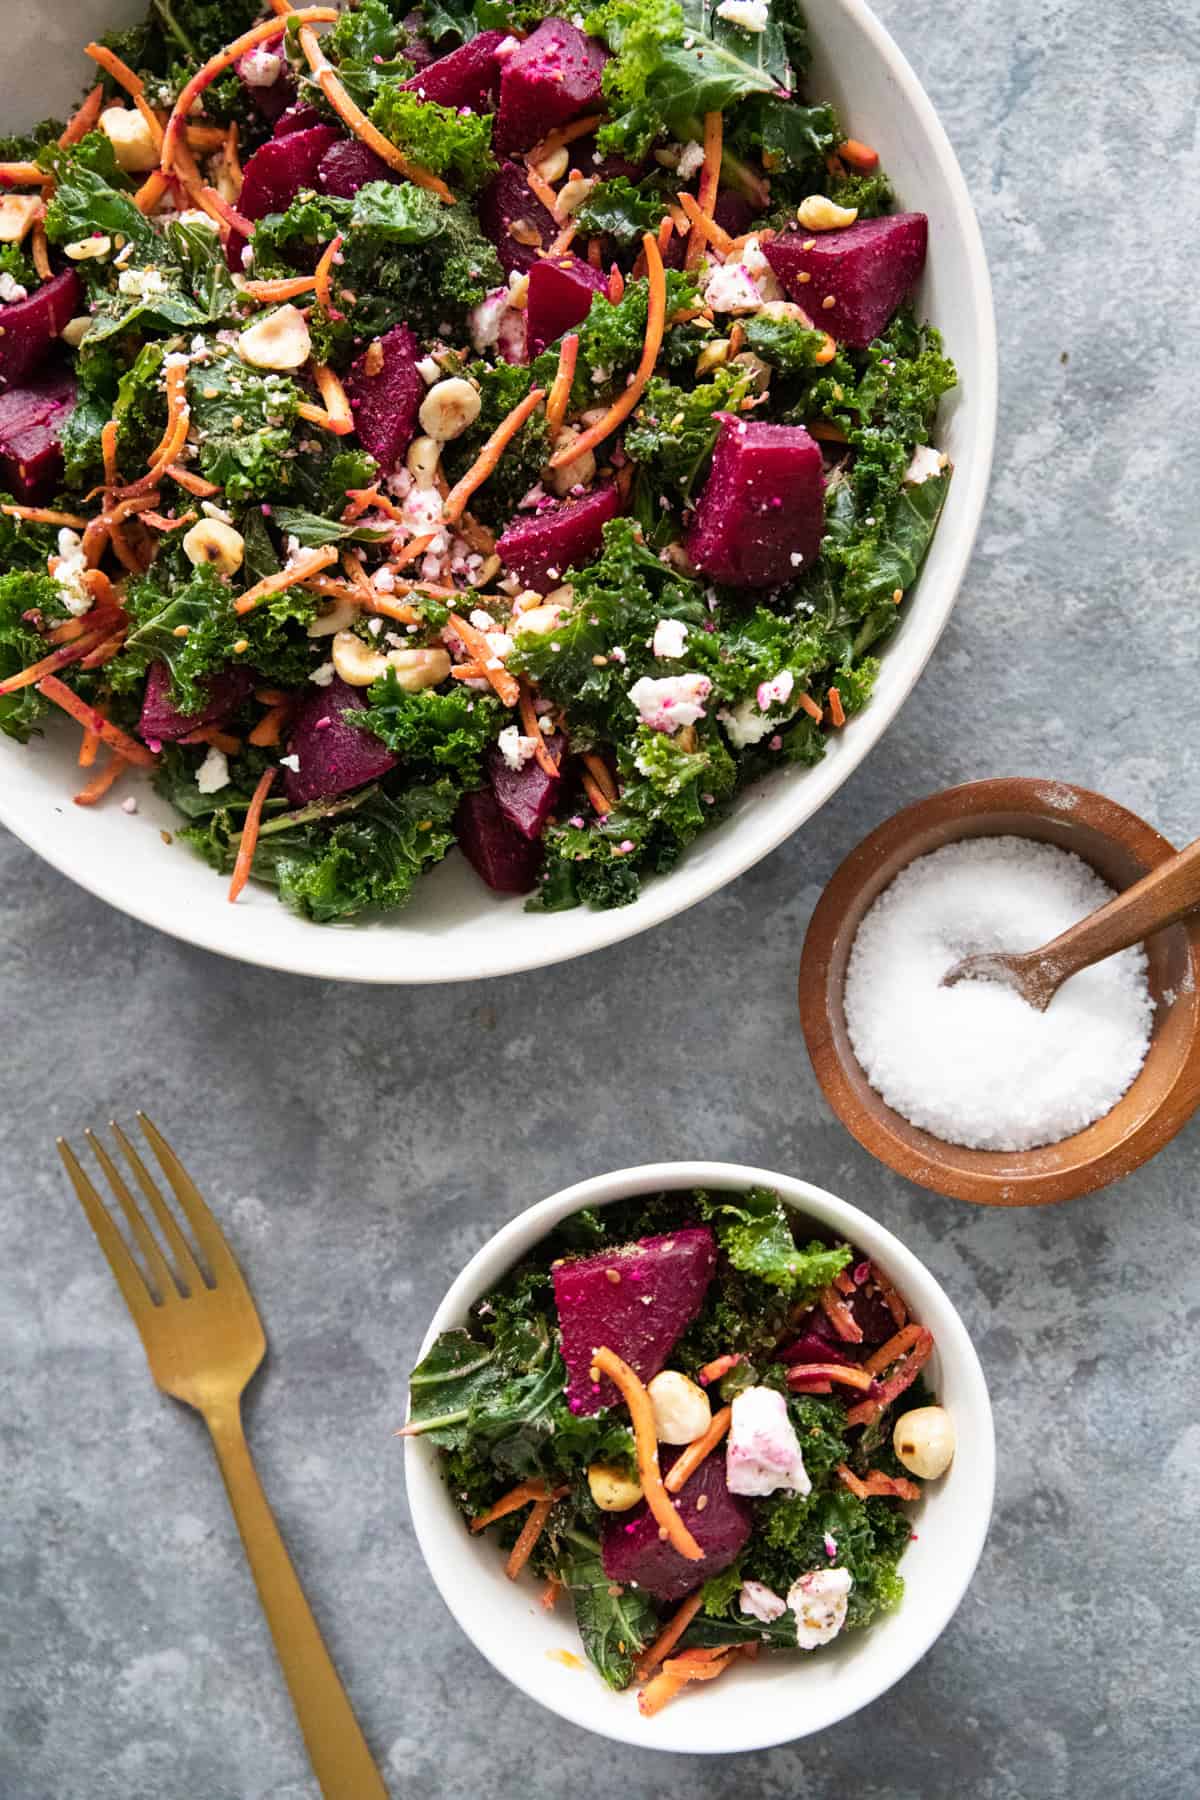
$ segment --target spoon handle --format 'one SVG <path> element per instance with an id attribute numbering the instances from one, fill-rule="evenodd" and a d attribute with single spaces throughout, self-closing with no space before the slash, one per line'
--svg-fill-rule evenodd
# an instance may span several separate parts
<path id="1" fill-rule="evenodd" d="M 1200 904 L 1200 838 L 1129 887 L 1104 906 L 1069 928 L 1038 953 L 1039 959 L 1052 962 L 1059 983 L 1078 972 L 1178 921 Z"/>

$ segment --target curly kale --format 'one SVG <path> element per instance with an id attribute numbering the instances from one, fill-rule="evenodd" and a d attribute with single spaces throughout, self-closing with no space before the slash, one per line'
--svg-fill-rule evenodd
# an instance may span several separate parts
<path id="1" fill-rule="evenodd" d="M 413 162 L 444 178 L 455 192 L 474 195 L 499 168 L 491 150 L 492 115 L 444 106 L 395 85 L 382 87 L 371 111 L 371 122 Z"/>

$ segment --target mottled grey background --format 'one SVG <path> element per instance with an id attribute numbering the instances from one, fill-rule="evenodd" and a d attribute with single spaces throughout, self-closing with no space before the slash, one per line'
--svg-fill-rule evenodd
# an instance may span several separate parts
<path id="1" fill-rule="evenodd" d="M 869 763 L 799 837 L 715 899 L 650 935 L 575 965 L 481 987 L 405 992 L 322 986 L 217 961 L 109 912 L 7 839 L 0 846 L 0 1176 L 5 1196 L 0 1492 L 0 1793 L 4 1800 L 306 1800 L 316 1795 L 201 1425 L 152 1389 L 133 1329 L 52 1153 L 51 1139 L 142 1103 L 168 1130 L 228 1226 L 257 1291 L 273 1352 L 250 1405 L 250 1435 L 265 1482 L 366 1729 L 397 1794 L 452 1797 L 618 1793 L 710 1800 L 754 1789 L 766 1800 L 1070 1800 L 1095 1793 L 1158 1800 L 1198 1791 L 1196 1522 L 1200 1451 L 1189 1328 L 1196 1317 L 1195 1126 L 1120 1188 L 1044 1213 L 989 1213 L 927 1196 L 875 1167 L 830 1118 L 807 1067 L 793 1004 L 796 957 L 816 894 L 842 855 L 901 803 L 954 781 L 1003 773 L 1048 774 L 1101 787 L 1183 842 L 1200 830 L 1195 724 L 1197 576 L 1197 21 L 1187 0 L 973 0 L 886 0 L 881 9 L 922 76 L 962 157 L 988 242 L 1001 330 L 1002 418 L 992 498 L 960 608 L 913 700 Z M 436 1300 L 468 1254 L 515 1209 L 577 1176 L 677 1154 L 749 1160 L 811 1176 L 878 1214 L 936 1269 L 973 1328 L 997 1404 L 998 1513 L 976 1582 L 949 1632 L 916 1671 L 873 1708 L 823 1736 L 735 1762 L 670 1759 L 589 1740 L 512 1691 L 467 1645 L 423 1575 L 408 1524 L 397 1443 L 406 1368 Z"/>

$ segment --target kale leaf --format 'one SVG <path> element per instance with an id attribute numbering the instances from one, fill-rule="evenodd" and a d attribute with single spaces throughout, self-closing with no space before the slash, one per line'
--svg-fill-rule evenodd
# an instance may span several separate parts
<path id="1" fill-rule="evenodd" d="M 579 232 L 585 236 L 610 236 L 621 246 L 630 246 L 639 242 L 645 232 L 656 233 L 667 208 L 662 182 L 653 175 L 634 185 L 625 175 L 596 183 L 573 216 Z"/>
<path id="2" fill-rule="evenodd" d="M 359 721 L 408 764 L 452 772 L 467 789 L 477 786 L 482 781 L 483 754 L 508 715 L 493 696 L 471 693 L 459 686 L 446 693 L 431 687 L 412 694 L 401 687 L 394 670 L 390 670 L 369 689 L 369 708 Z"/>
<path id="3" fill-rule="evenodd" d="M 750 386 L 751 371 L 735 363 L 716 368 L 708 381 L 687 390 L 657 376 L 651 378 L 624 439 L 624 447 L 636 464 L 644 465 L 653 496 L 668 491 L 680 502 L 687 502 L 707 464 L 721 426 L 716 413 L 735 408 Z"/>
<path id="4" fill-rule="evenodd" d="M 372 123 L 411 160 L 446 180 L 452 189 L 464 194 L 474 194 L 499 168 L 491 150 L 492 115 L 447 107 L 393 84 L 381 88 L 370 114 Z"/>
<path id="5" fill-rule="evenodd" d="M 752 1188 L 734 1200 L 701 1197 L 701 1214 L 712 1222 L 720 1246 L 733 1268 L 762 1280 L 786 1293 L 794 1302 L 825 1288 L 850 1261 L 852 1252 L 845 1243 L 833 1247 L 814 1241 L 800 1247 L 795 1240 L 790 1212 L 772 1189 Z"/>
<path id="6" fill-rule="evenodd" d="M 635 1586 L 616 1587 L 605 1574 L 599 1554 L 579 1549 L 560 1565 L 559 1573 L 571 1593 L 578 1630 L 588 1657 L 608 1686 L 620 1692 L 633 1681 L 637 1658 L 658 1633 L 657 1615 L 648 1597 Z"/>
<path id="7" fill-rule="evenodd" d="M 22 569 L 13 569 L 0 575 L 0 681 L 8 678 L 47 655 L 47 643 L 23 617 L 26 612 L 48 613 L 52 618 L 61 611 L 58 586 L 46 574 Z M 0 731 L 22 743 L 27 741 L 37 721 L 48 710 L 48 704 L 32 684 L 0 697 Z M 5 537 L 19 543 L 17 535 L 0 528 L 0 544 Z M 10 522 L 0 514 L 5 526 Z"/>
<path id="8" fill-rule="evenodd" d="M 250 369 L 235 352 L 215 347 L 212 358 L 192 365 L 188 373 L 188 393 L 199 446 L 199 464 L 204 476 L 222 488 L 229 503 L 275 496 L 291 486 L 292 429 L 301 393 L 287 376 Z"/>

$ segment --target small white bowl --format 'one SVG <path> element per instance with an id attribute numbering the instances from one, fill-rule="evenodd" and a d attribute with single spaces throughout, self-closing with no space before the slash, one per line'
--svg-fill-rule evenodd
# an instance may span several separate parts
<path id="1" fill-rule="evenodd" d="M 236 907 L 226 904 L 226 883 L 184 846 L 163 847 L 159 832 L 179 829 L 179 818 L 144 785 L 136 818 L 116 805 L 76 808 L 78 729 L 58 723 L 30 749 L 0 738 L 0 820 L 39 855 L 101 899 L 178 938 L 246 962 L 329 979 L 405 984 L 481 979 L 551 964 L 611 945 L 683 911 L 735 878 L 792 834 L 832 796 L 881 737 L 917 681 L 949 618 L 973 545 L 989 478 L 996 416 L 996 344 L 990 285 L 980 232 L 954 152 L 929 100 L 900 50 L 861 0 L 824 0 L 809 12 L 814 61 L 809 91 L 835 101 L 847 130 L 877 147 L 904 206 L 930 216 L 929 261 L 916 294 L 917 309 L 942 331 L 961 383 L 943 404 L 936 436 L 956 467 L 946 507 L 900 627 L 886 649 L 873 700 L 835 739 L 814 770 L 780 770 L 739 797 L 728 819 L 696 843 L 669 875 L 650 879 L 635 904 L 607 912 L 525 913 L 522 899 L 491 894 L 457 854 L 420 882 L 413 903 L 401 913 L 343 929 L 314 925 L 287 911 L 267 889 L 251 883 Z M 144 15 L 145 0 L 4 0 L 5 56 L 0 69 L 0 117 L 8 131 L 69 108 L 94 70 L 81 53 L 91 35 Z"/>
<path id="2" fill-rule="evenodd" d="M 584 1659 L 569 1608 L 547 1614 L 528 1580 L 509 1583 L 494 1544 L 470 1534 L 446 1492 L 436 1450 L 419 1437 L 406 1442 L 407 1490 L 418 1543 L 443 1599 L 462 1629 L 495 1668 L 529 1696 L 576 1725 L 640 1748 L 711 1754 L 759 1750 L 825 1729 L 869 1704 L 901 1678 L 938 1639 L 963 1597 L 982 1551 L 992 1510 L 995 1456 L 992 1416 L 984 1374 L 963 1322 L 934 1276 L 897 1238 L 857 1208 L 806 1182 L 761 1169 L 714 1162 L 672 1162 L 627 1169 L 581 1182 L 531 1207 L 501 1229 L 469 1262 L 438 1307 L 421 1349 L 422 1357 L 440 1332 L 464 1324 L 470 1307 L 564 1218 L 577 1211 L 637 1195 L 697 1188 L 734 1191 L 765 1184 L 805 1216 L 843 1236 L 879 1263 L 937 1342 L 928 1379 L 954 1419 L 958 1450 L 948 1475 L 927 1487 L 912 1513 L 916 1535 L 900 1564 L 906 1591 L 899 1609 L 812 1657 L 771 1656 L 734 1668 L 697 1697 L 687 1694 L 652 1719 L 640 1716 L 634 1689 L 615 1695 L 591 1668 L 566 1667 L 554 1654 L 567 1648 Z"/>

